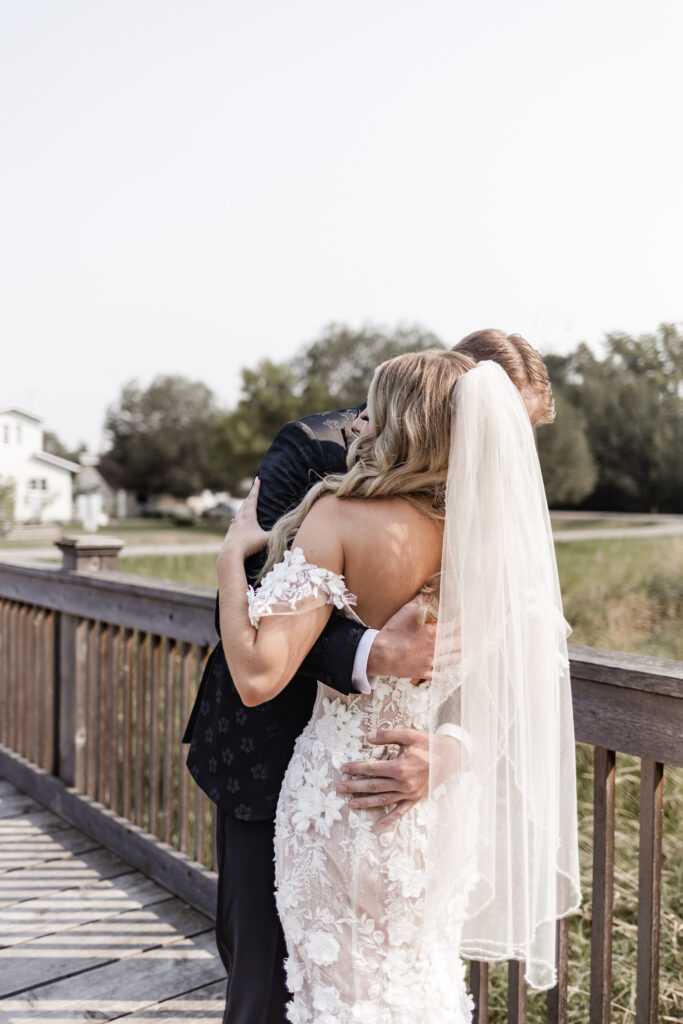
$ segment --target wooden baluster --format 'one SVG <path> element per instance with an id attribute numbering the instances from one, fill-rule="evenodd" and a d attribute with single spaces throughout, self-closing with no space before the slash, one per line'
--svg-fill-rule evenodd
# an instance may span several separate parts
<path id="1" fill-rule="evenodd" d="M 44 673 L 45 710 L 48 725 L 46 737 L 44 768 L 54 774 L 58 774 L 59 738 L 58 733 L 59 723 L 58 719 L 59 655 L 60 614 L 51 610 L 46 612 L 45 621 L 45 650 Z"/>
<path id="2" fill-rule="evenodd" d="M 660 923 L 662 848 L 663 763 L 642 758 L 640 785 L 640 824 L 638 912 L 636 1024 L 657 1024 L 658 1015 Z"/>
<path id="3" fill-rule="evenodd" d="M 569 940 L 569 918 L 565 917 L 557 920 L 556 937 L 556 952 L 557 984 L 547 992 L 546 1015 L 546 1024 L 567 1024 L 568 1018 L 568 962 Z"/>
<path id="4" fill-rule="evenodd" d="M 99 695 L 98 712 L 98 760 L 97 783 L 97 799 L 106 806 L 110 806 L 110 777 L 109 773 L 111 737 L 110 729 L 111 685 L 111 638 L 112 626 L 102 623 L 100 628 L 98 654 L 97 679 L 97 687 Z"/>
<path id="5" fill-rule="evenodd" d="M 17 684 L 18 688 L 17 717 L 18 751 L 21 755 L 26 756 L 27 740 L 27 697 L 25 684 L 26 660 L 26 628 L 25 630 L 27 606 L 21 603 L 18 610 L 17 627 Z"/>
<path id="6" fill-rule="evenodd" d="M 9 721 L 9 674 L 7 632 L 7 616 L 8 602 L 4 599 L 0 599 L 0 743 L 9 747 L 8 725 Z"/>
<path id="7" fill-rule="evenodd" d="M 86 703 L 88 664 L 88 640 L 89 622 L 85 619 L 79 619 L 75 629 L 74 694 L 74 786 L 81 792 L 85 792 L 86 786 L 87 710 Z"/>
<path id="8" fill-rule="evenodd" d="M 33 759 L 40 767 L 44 767 L 44 743 L 47 726 L 45 714 L 45 696 L 43 682 L 43 667 L 44 653 L 43 649 L 44 629 L 44 612 L 42 608 L 36 607 L 34 610 L 31 637 L 33 652 L 33 685 L 37 708 L 35 738 L 35 751 Z"/>
<path id="9" fill-rule="evenodd" d="M 508 960 L 508 1024 L 527 1024 L 527 987 L 524 978 L 525 966 L 524 962 L 516 960 Z"/>
<path id="10" fill-rule="evenodd" d="M 614 848 L 615 800 L 615 751 L 596 746 L 594 760 L 594 824 L 592 918 L 591 943 L 590 1024 L 610 1024 L 611 1002 Z"/>
<path id="11" fill-rule="evenodd" d="M 164 669 L 164 755 L 162 789 L 163 840 L 169 843 L 173 842 L 174 810 L 175 798 L 173 774 L 175 761 L 174 754 L 174 741 L 175 696 L 176 688 L 175 682 L 177 655 L 175 643 L 170 641 L 167 648 Z"/>
<path id="12" fill-rule="evenodd" d="M 162 642 L 159 636 L 151 636 L 150 665 L 150 730 L 149 747 L 150 753 L 149 782 L 149 830 L 154 836 L 159 836 L 160 785 L 161 775 L 161 743 L 162 727 L 160 715 L 160 692 L 162 672 Z"/>
<path id="13" fill-rule="evenodd" d="M 200 787 L 193 783 L 191 787 L 194 791 L 195 834 L 194 839 L 194 859 L 203 864 L 209 866 L 207 862 L 206 835 L 206 823 L 208 810 L 206 797 Z M 207 663 L 208 649 L 202 648 L 197 650 L 195 684 L 193 698 L 195 699 Z M 188 772 L 187 766 L 183 765 L 181 770 Z M 184 748 L 184 758 L 186 760 L 187 748 Z"/>
<path id="14" fill-rule="evenodd" d="M 35 761 L 41 767 L 45 768 L 45 739 L 49 726 L 49 721 L 46 717 L 46 708 L 44 678 L 44 632 L 45 610 L 41 608 L 35 608 L 33 628 L 34 668 L 34 689 L 38 705 L 36 736 L 36 754 Z"/>
<path id="15" fill-rule="evenodd" d="M 146 716 L 147 689 L 146 682 L 146 664 L 149 639 L 149 634 L 138 634 L 137 656 L 136 663 L 136 694 L 135 737 L 134 792 L 134 821 L 139 827 L 144 827 L 144 784 L 147 773 L 146 748 L 145 740 L 147 735 Z"/>
<path id="16" fill-rule="evenodd" d="M 196 652 L 191 644 L 183 644 L 181 649 L 180 668 L 180 714 L 179 719 L 180 733 L 176 747 L 178 769 L 179 818 L 178 841 L 179 847 L 182 852 L 189 854 L 191 830 L 190 809 L 192 807 L 191 790 L 192 779 L 184 763 L 184 749 L 180 741 L 185 724 L 189 717 L 191 709 L 192 687 L 193 680 L 196 674 Z"/>
<path id="17" fill-rule="evenodd" d="M 45 630 L 46 610 L 40 607 L 36 612 L 34 627 L 35 669 L 35 683 L 39 706 L 37 742 L 38 746 L 37 761 L 40 767 L 49 770 L 45 754 L 47 735 L 51 728 L 51 720 L 48 716 L 48 711 L 45 674 Z"/>
<path id="18" fill-rule="evenodd" d="M 122 815 L 130 821 L 132 812 L 132 712 L 134 699 L 135 681 L 135 644 L 136 640 L 135 631 L 127 628 L 124 632 L 123 650 L 123 746 L 122 765 L 123 769 L 122 786 Z"/>
<path id="19" fill-rule="evenodd" d="M 24 719 L 24 756 L 33 763 L 37 763 L 37 744 L 38 722 L 40 707 L 36 692 L 35 667 L 35 654 L 33 640 L 33 631 L 35 607 L 27 604 L 24 615 L 23 656 L 22 680 L 25 692 Z"/>
<path id="20" fill-rule="evenodd" d="M 120 814 L 120 778 L 121 764 L 120 751 L 121 747 L 120 738 L 121 653 L 122 630 L 118 627 L 113 627 L 110 648 L 110 710 L 111 734 L 109 774 L 110 808 Z"/>
<path id="21" fill-rule="evenodd" d="M 17 658 L 17 635 L 18 605 L 14 602 L 10 602 L 8 617 L 8 738 L 8 746 L 16 752 L 18 739 L 17 719 L 19 695 L 18 691 Z"/>
<path id="22" fill-rule="evenodd" d="M 489 966 L 488 962 L 472 960 L 470 964 L 470 987 L 475 1006 L 472 1020 L 472 1024 L 489 1024 L 488 988 L 489 980 Z"/>
<path id="23" fill-rule="evenodd" d="M 85 690 L 86 712 L 86 743 L 85 754 L 86 776 L 85 793 L 95 800 L 97 792 L 97 765 L 99 756 L 98 735 L 98 713 L 100 697 L 98 683 L 99 639 L 99 624 L 95 621 L 89 621 L 87 628 L 87 670 Z"/>

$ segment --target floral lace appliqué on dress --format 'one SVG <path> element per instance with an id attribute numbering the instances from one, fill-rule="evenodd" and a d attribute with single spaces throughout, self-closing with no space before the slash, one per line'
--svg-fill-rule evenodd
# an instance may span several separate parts
<path id="1" fill-rule="evenodd" d="M 287 945 L 287 982 L 293 997 L 286 1010 L 291 1024 L 413 1024 L 420 1019 L 433 1024 L 471 1024 L 472 1003 L 466 989 L 464 964 L 457 955 L 461 927 L 474 872 L 473 830 L 468 823 L 469 810 L 474 804 L 471 782 L 466 772 L 449 784 L 451 807 L 454 792 L 462 813 L 458 828 L 462 835 L 461 867 L 444 898 L 443 922 L 438 942 L 425 938 L 423 929 L 428 836 L 438 825 L 438 799 L 423 800 L 386 833 L 374 832 L 373 825 L 385 810 L 353 810 L 335 791 L 345 762 L 390 756 L 397 751 L 367 744 L 365 734 L 387 727 L 428 729 L 428 685 L 414 687 L 408 679 L 379 677 L 371 694 L 342 696 L 320 683 L 312 718 L 298 740 L 283 783 L 277 808 L 275 841 L 276 897 Z M 267 614 L 304 612 L 312 599 L 329 601 L 359 622 L 343 577 L 307 563 L 298 548 L 272 569 L 249 599 L 252 622 Z"/>
<path id="2" fill-rule="evenodd" d="M 257 629 L 260 620 L 264 615 L 301 613 L 325 603 L 333 603 L 337 609 L 343 609 L 356 603 L 356 596 L 347 591 L 343 576 L 306 562 L 302 549 L 286 550 L 283 559 L 270 570 L 256 590 L 249 585 L 247 592 L 249 616 L 252 625 Z"/>

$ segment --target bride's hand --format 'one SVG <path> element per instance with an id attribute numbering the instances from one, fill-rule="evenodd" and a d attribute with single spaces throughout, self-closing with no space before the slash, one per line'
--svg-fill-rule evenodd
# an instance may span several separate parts
<path id="1" fill-rule="evenodd" d="M 257 514 L 257 504 L 260 485 L 260 481 L 257 476 L 249 493 L 229 527 L 218 556 L 219 560 L 224 553 L 231 552 L 237 552 L 243 560 L 263 549 L 268 543 L 270 536 L 270 531 L 263 530 L 258 523 Z"/>

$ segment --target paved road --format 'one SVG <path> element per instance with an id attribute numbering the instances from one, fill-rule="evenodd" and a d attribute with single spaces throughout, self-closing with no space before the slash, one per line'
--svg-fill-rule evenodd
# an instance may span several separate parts
<path id="1" fill-rule="evenodd" d="M 679 522 L 672 521 L 637 527 L 594 528 L 559 530 L 553 532 L 555 541 L 580 541 L 587 540 L 662 537 L 683 535 L 683 520 Z"/>
<path id="2" fill-rule="evenodd" d="M 163 545 L 137 545 L 125 546 L 122 550 L 122 557 L 141 557 L 150 556 L 212 554 L 217 554 L 221 545 L 221 540 L 209 542 Z M 14 547 L 0 547 L 0 561 L 49 560 L 61 562 L 61 554 L 54 546 Z"/>
<path id="3" fill-rule="evenodd" d="M 658 537 L 683 535 L 683 517 L 662 517 L 657 518 L 651 525 L 600 528 L 594 527 L 554 530 L 554 540 L 560 542 Z M 175 556 L 205 554 L 217 554 L 222 541 L 218 540 L 179 544 L 137 545 L 124 546 L 121 557 Z M 0 547 L 0 561 L 18 562 L 35 560 L 60 562 L 61 558 L 54 545 L 32 547 Z M 565 520 L 584 517 L 593 521 L 600 518 L 615 520 L 615 514 L 574 513 L 558 513 L 557 517 Z"/>

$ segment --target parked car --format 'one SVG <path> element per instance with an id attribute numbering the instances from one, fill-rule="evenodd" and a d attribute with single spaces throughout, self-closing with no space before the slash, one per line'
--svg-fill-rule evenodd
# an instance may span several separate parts
<path id="1" fill-rule="evenodd" d="M 215 520 L 232 519 L 237 513 L 241 505 L 241 500 L 236 500 L 229 503 L 223 502 L 219 503 L 211 508 L 204 510 L 201 517 L 205 519 Z"/>

